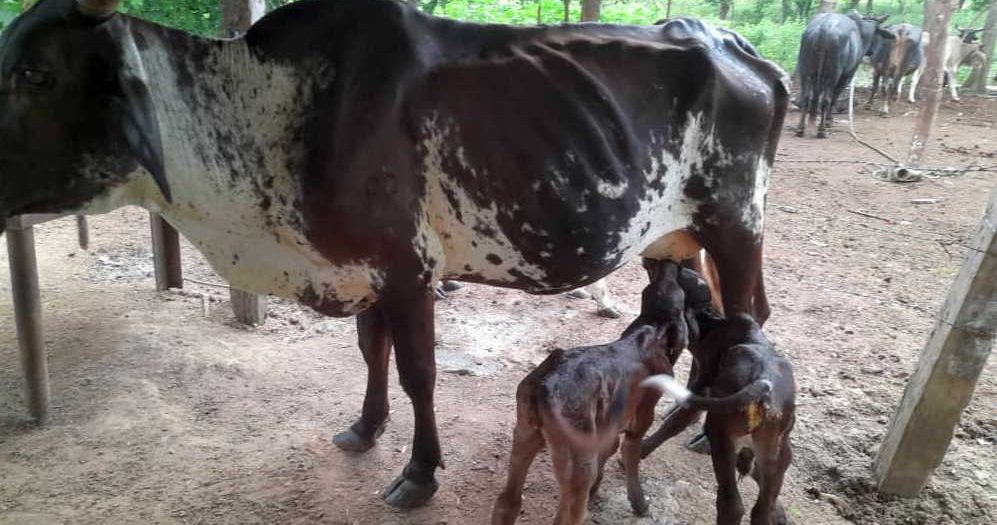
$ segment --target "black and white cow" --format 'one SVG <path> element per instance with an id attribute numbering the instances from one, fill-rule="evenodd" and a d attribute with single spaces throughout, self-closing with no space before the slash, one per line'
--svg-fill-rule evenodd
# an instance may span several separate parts
<path id="1" fill-rule="evenodd" d="M 685 18 L 654 27 L 591 24 L 539 27 L 467 24 L 428 16 L 397 0 L 301 0 L 270 13 L 238 40 L 210 40 L 115 13 L 116 0 L 42 0 L 15 21 L 0 38 L 0 216 L 31 212 L 100 212 L 133 203 L 160 213 L 202 251 L 217 272 L 239 289 L 293 298 L 329 316 L 358 315 L 359 344 L 368 365 L 368 386 L 360 420 L 334 440 L 343 449 L 369 449 L 387 421 L 387 358 L 393 344 L 401 382 L 414 407 L 415 427 L 411 462 L 384 494 L 392 505 L 413 506 L 426 502 L 436 490 L 435 469 L 442 464 L 433 399 L 435 377 L 433 282 L 454 279 L 551 294 L 590 284 L 635 257 L 682 259 L 705 247 L 717 264 L 726 311 L 769 315 L 760 276 L 765 195 L 787 102 L 784 73 L 735 35 Z"/>

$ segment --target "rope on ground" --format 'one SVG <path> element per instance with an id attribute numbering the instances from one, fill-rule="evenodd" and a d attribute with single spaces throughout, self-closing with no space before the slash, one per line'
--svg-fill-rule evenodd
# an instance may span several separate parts
<path id="1" fill-rule="evenodd" d="M 865 161 L 826 161 L 837 163 L 849 163 L 870 165 L 880 167 L 872 174 L 877 178 L 884 181 L 902 183 L 918 182 L 927 178 L 935 178 L 964 175 L 973 172 L 980 172 L 997 171 L 997 165 L 989 166 L 983 166 L 976 164 L 970 164 L 961 168 L 908 167 L 883 150 L 861 139 L 857 134 L 854 127 L 854 76 L 849 85 L 849 100 L 848 104 L 849 126 L 848 130 L 849 134 L 854 141 L 889 160 L 891 164 L 876 163 Z"/>

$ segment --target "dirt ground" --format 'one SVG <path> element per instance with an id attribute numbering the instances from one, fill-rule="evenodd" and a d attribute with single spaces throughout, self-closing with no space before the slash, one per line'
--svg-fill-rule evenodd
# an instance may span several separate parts
<path id="1" fill-rule="evenodd" d="M 514 386 L 552 348 L 609 341 L 635 316 L 644 274 L 635 263 L 609 277 L 626 316 L 613 321 L 595 317 L 593 303 L 470 285 L 439 304 L 437 405 L 447 469 L 440 472 L 441 490 L 429 507 L 402 513 L 384 505 L 378 494 L 406 462 L 413 420 L 409 403 L 393 379 L 391 424 L 376 448 L 363 455 L 346 454 L 329 443 L 333 433 L 348 426 L 360 411 L 365 375 L 351 319 L 327 319 L 288 303 L 274 300 L 265 326 L 247 329 L 234 324 L 224 289 L 188 282 L 184 291 L 154 292 L 146 212 L 128 209 L 93 219 L 91 250 L 78 250 L 71 218 L 46 224 L 36 229 L 52 390 L 51 422 L 38 429 L 26 421 L 6 264 L 0 275 L 0 523 L 328 524 L 484 524 L 504 477 L 514 414 Z M 862 165 L 813 161 L 882 160 L 849 140 L 841 124 L 829 140 L 799 139 L 786 129 L 772 180 L 768 204 L 765 273 L 774 313 L 765 331 L 795 363 L 799 389 L 799 417 L 794 435 L 796 455 L 782 496 L 796 524 L 997 524 L 997 360 L 990 361 L 941 467 L 919 499 L 899 500 L 878 495 L 870 485 L 870 464 L 951 281 L 957 272 L 997 177 L 986 172 L 903 185 L 879 181 Z M 637 519 L 628 512 L 620 468 L 611 461 L 601 498 L 592 505 L 592 524 L 712 524 L 715 487 L 708 458 L 683 450 L 684 435 L 642 464 L 653 517 Z M 935 165 L 997 164 L 996 100 L 971 99 L 959 104 L 945 102 L 928 161 Z M 903 103 L 889 120 L 860 110 L 855 123 L 864 138 L 897 155 L 907 147 L 915 115 Z M 530 475 L 522 524 L 550 523 L 554 511 L 556 488 L 548 460 L 542 455 Z M 204 282 L 220 282 L 190 246 L 184 246 L 185 276 Z M 750 505 L 754 486 L 741 483 Z M 202 310 L 202 293 L 210 299 L 208 316 Z M 934 204 L 913 204 L 912 199 L 938 199 Z"/>

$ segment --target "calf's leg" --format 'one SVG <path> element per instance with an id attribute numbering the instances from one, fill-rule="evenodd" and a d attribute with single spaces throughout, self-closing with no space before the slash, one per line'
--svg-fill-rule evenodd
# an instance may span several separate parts
<path id="1" fill-rule="evenodd" d="M 536 455 L 542 450 L 544 443 L 542 433 L 536 428 L 531 426 L 520 416 L 514 431 L 513 441 L 507 482 L 504 490 L 498 497 L 494 506 L 491 521 L 492 525 L 510 525 L 514 524 L 520 512 L 522 501 L 522 491 L 529 468 Z"/>
<path id="2" fill-rule="evenodd" d="M 650 436 L 644 439 L 640 445 L 640 457 L 645 458 L 651 454 L 661 445 L 669 439 L 680 433 L 698 420 L 702 412 L 688 407 L 679 406 L 668 414 L 659 428 Z"/>
<path id="3" fill-rule="evenodd" d="M 333 439 L 333 443 L 345 450 L 361 452 L 370 449 L 383 431 L 389 412 L 389 407 L 387 394 L 388 368 L 392 343 L 391 337 L 382 306 L 377 305 L 357 315 L 358 345 L 368 368 L 367 387 L 360 419 L 347 430 L 336 435 Z"/>
<path id="4" fill-rule="evenodd" d="M 789 521 L 784 509 L 777 501 L 783 484 L 785 473 L 791 463 L 792 457 L 791 445 L 788 434 L 780 434 L 775 431 L 756 432 L 753 441 L 753 447 L 755 451 L 755 466 L 752 473 L 759 485 L 759 494 L 758 499 L 751 513 L 751 525 L 788 525 Z"/>
<path id="5" fill-rule="evenodd" d="M 737 457 L 734 441 L 726 431 L 719 415 L 711 414 L 707 416 L 706 431 L 711 444 L 711 454 L 714 471 L 717 480 L 718 490 L 716 503 L 717 509 L 717 525 L 740 525 L 744 512 L 744 506 L 737 485 L 736 469 Z"/>
<path id="6" fill-rule="evenodd" d="M 641 439 L 653 423 L 654 409 L 660 397 L 659 393 L 645 390 L 637 408 L 634 420 L 625 433 L 621 452 L 626 480 L 627 495 L 633 512 L 640 517 L 648 514 L 649 504 L 643 492 L 639 474 L 639 465 L 641 457 Z"/>
<path id="7" fill-rule="evenodd" d="M 580 454 L 570 450 L 563 445 L 559 446 L 553 440 L 549 440 L 553 466 L 560 489 L 560 497 L 558 511 L 555 517 L 554 525 L 582 525 L 586 517 L 589 494 L 596 477 L 597 465 L 599 459 L 596 454 Z"/>
<path id="8" fill-rule="evenodd" d="M 406 508 L 420 506 L 428 502 L 439 487 L 434 474 L 438 466 L 443 466 L 434 410 L 434 393 L 436 370 L 434 351 L 434 292 L 431 285 L 422 290 L 389 298 L 386 313 L 395 345 L 396 362 L 402 387 L 412 402 L 415 420 L 411 459 L 400 476 L 393 481 L 382 495 L 390 505 Z"/>

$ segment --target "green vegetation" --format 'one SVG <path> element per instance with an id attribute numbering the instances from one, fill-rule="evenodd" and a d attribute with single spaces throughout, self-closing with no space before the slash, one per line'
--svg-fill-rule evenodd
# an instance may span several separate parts
<path id="1" fill-rule="evenodd" d="M 650 24 L 666 15 L 699 17 L 737 30 L 756 46 L 762 54 L 788 70 L 794 69 L 800 35 L 808 19 L 817 8 L 818 0 L 602 0 L 602 21 L 613 23 Z M 549 24 L 561 23 L 564 19 L 564 3 L 560 0 L 418 0 L 422 8 L 437 15 L 470 21 L 490 23 L 531 24 L 539 22 Z M 219 0 L 123 0 L 123 12 L 205 35 L 217 35 L 220 22 Z M 842 12 L 853 6 L 865 9 L 870 3 L 875 14 L 889 14 L 891 23 L 904 21 L 922 25 L 924 0 L 838 0 Z M 953 26 L 982 26 L 989 0 L 965 0 L 963 7 L 953 15 Z M 0 30 L 21 8 L 21 0 L 0 0 Z M 569 0 L 571 21 L 577 21 L 581 8 L 581 0 Z M 284 0 L 267 0 L 271 9 L 288 2 Z M 722 21 L 718 15 L 724 8 L 730 12 L 728 18 Z"/>

